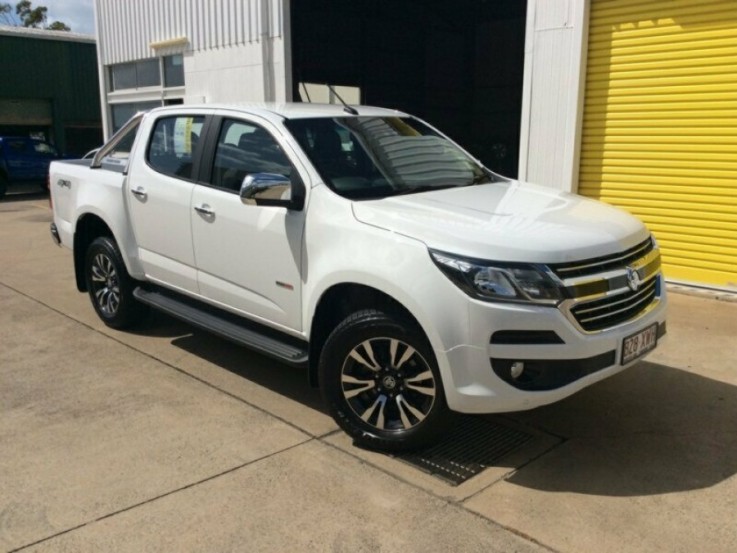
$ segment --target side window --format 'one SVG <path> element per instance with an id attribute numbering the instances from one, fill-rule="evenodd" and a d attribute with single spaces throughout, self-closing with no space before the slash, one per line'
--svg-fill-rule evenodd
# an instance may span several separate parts
<path id="1" fill-rule="evenodd" d="M 47 143 L 43 142 L 34 142 L 34 148 L 37 153 L 44 155 L 54 156 L 58 154 L 57 153 L 54 147 Z"/>
<path id="2" fill-rule="evenodd" d="M 174 177 L 186 179 L 192 179 L 192 169 L 193 155 L 201 133 L 204 122 L 204 116 L 180 115 L 182 116 L 165 117 L 157 120 L 148 146 L 147 159 L 150 166 L 157 172 Z"/>
<path id="3" fill-rule="evenodd" d="M 261 127 L 253 124 L 235 120 L 225 120 L 222 125 L 218 139 L 212 171 L 211 182 L 214 186 L 237 192 L 239 191 L 243 180 L 247 175 L 255 173 L 273 173 L 283 175 L 287 177 L 291 175 L 292 167 L 290 162 L 277 142 L 270 133 Z"/>
<path id="4" fill-rule="evenodd" d="M 6 143 L 9 151 L 17 155 L 24 154 L 28 153 L 27 142 L 24 140 L 8 140 Z"/>

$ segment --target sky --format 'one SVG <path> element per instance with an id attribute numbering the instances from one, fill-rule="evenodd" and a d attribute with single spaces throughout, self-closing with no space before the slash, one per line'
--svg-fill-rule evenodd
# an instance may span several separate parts
<path id="1" fill-rule="evenodd" d="M 71 28 L 72 32 L 91 35 L 95 35 L 93 0 L 32 0 L 32 7 L 43 6 L 47 6 L 47 25 L 57 20 L 61 21 Z M 8 3 L 14 7 L 18 0 L 1 0 L 0 3 Z"/>
<path id="2" fill-rule="evenodd" d="M 92 35 L 95 33 L 94 21 L 93 0 L 38 0 L 33 2 L 34 6 L 40 5 L 48 7 L 47 17 L 49 23 L 56 20 L 62 21 L 70 27 L 73 32 Z"/>

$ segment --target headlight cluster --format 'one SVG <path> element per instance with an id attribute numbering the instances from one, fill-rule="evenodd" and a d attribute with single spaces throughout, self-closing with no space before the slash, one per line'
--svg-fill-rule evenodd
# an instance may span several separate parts
<path id="1" fill-rule="evenodd" d="M 442 252 L 430 250 L 430 255 L 438 267 L 457 285 L 470 296 L 487 301 L 529 302 L 555 306 L 564 298 L 562 288 L 540 267 L 532 264 L 487 262 L 455 256 Z"/>

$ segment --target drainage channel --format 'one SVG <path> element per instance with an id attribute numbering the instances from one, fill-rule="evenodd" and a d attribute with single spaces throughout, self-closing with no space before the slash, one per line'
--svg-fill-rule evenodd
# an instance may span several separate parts
<path id="1" fill-rule="evenodd" d="M 448 437 L 432 447 L 421 451 L 398 455 L 396 458 L 439 478 L 455 486 L 459 485 L 497 463 L 510 454 L 523 446 L 533 439 L 533 435 L 487 418 L 467 416 L 462 418 Z"/>

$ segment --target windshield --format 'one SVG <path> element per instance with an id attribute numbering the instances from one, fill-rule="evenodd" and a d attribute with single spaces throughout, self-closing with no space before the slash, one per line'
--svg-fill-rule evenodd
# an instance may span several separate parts
<path id="1" fill-rule="evenodd" d="M 495 177 L 451 142 L 418 120 L 406 117 L 339 117 L 288 120 L 284 122 L 300 144 L 327 185 L 337 193 L 351 199 L 368 199 L 495 181 Z"/>

